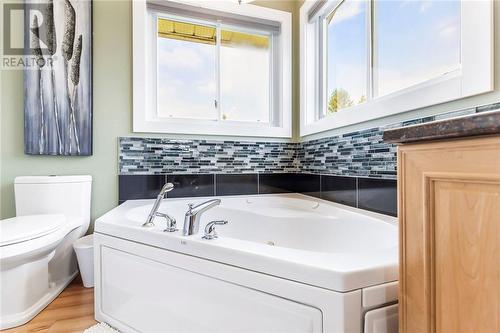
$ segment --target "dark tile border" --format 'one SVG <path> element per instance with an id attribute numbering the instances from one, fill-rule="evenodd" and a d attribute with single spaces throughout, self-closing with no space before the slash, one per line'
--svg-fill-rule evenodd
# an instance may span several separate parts
<path id="1" fill-rule="evenodd" d="M 154 199 L 165 181 L 174 183 L 175 189 L 166 195 L 171 198 L 211 196 L 288 193 L 300 193 L 324 199 L 329 201 L 397 217 L 397 191 L 396 180 L 375 178 L 352 177 L 329 175 L 286 173 L 259 174 L 196 174 L 174 175 L 135 175 L 119 176 L 119 205 L 127 200 L 140 199 Z"/>
<path id="2" fill-rule="evenodd" d="M 317 174 L 294 174 L 292 190 L 295 192 L 320 198 L 321 194 L 321 175 Z"/>
<path id="3" fill-rule="evenodd" d="M 166 176 L 162 175 L 119 175 L 119 201 L 122 202 L 126 200 L 141 199 L 150 199 L 155 198 L 166 181 Z"/>
<path id="4" fill-rule="evenodd" d="M 369 178 L 358 178 L 358 208 L 368 210 L 393 216 L 397 216 L 397 191 L 396 180 Z"/>
<path id="5" fill-rule="evenodd" d="M 259 174 L 259 194 L 265 194 L 286 193 L 290 193 L 294 192 L 293 185 L 293 180 L 294 174 L 280 173 L 282 174 Z"/>
<path id="6" fill-rule="evenodd" d="M 183 175 L 166 175 L 166 181 L 174 184 L 174 189 L 166 194 L 168 198 L 194 197 L 213 196 L 215 195 L 215 175 L 211 174 L 187 174 Z"/>
<path id="7" fill-rule="evenodd" d="M 353 207 L 357 207 L 357 183 L 358 179 L 355 177 L 347 177 L 339 176 L 321 175 L 321 198 L 330 201 L 336 202 L 342 204 L 348 205 Z"/>
<path id="8" fill-rule="evenodd" d="M 258 194 L 259 187 L 258 182 L 258 174 L 217 174 L 215 180 L 215 193 L 220 196 L 235 195 L 245 195 Z"/>

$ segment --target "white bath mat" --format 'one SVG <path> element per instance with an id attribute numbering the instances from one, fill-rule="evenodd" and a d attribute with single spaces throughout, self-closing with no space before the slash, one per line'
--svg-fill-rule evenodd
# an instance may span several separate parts
<path id="1" fill-rule="evenodd" d="M 86 329 L 83 333 L 120 333 L 120 332 L 114 329 L 105 323 L 100 323 Z"/>

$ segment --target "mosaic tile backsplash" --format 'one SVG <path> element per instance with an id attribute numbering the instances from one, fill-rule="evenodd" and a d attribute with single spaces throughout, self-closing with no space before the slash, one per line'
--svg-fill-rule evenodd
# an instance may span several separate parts
<path id="1" fill-rule="evenodd" d="M 323 174 L 385 178 L 396 178 L 396 146 L 382 142 L 383 128 L 373 128 L 371 129 L 349 133 L 338 136 L 330 137 L 303 142 L 297 146 L 296 157 L 298 161 L 298 172 Z"/>
<path id="2" fill-rule="evenodd" d="M 121 137 L 119 141 L 119 162 L 120 174 L 182 174 L 191 173 L 195 174 L 212 173 L 251 173 L 296 172 L 298 168 L 298 161 L 296 155 L 297 144 L 290 143 L 222 141 L 202 140 L 178 140 L 158 138 Z"/>
<path id="3" fill-rule="evenodd" d="M 184 140 L 157 138 L 123 137 L 119 139 L 119 175 L 187 174 L 205 174 L 209 173 L 224 174 L 251 173 L 304 173 L 366 177 L 392 179 L 396 178 L 396 146 L 382 142 L 382 137 L 384 129 L 418 124 L 472 114 L 478 112 L 500 109 L 500 103 L 496 103 L 403 122 L 325 138 L 298 143 L 198 140 Z"/>

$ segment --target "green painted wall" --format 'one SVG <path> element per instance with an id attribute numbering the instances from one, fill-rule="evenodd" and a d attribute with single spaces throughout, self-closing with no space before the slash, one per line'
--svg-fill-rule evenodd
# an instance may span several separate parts
<path id="1" fill-rule="evenodd" d="M 111 1 L 93 0 L 93 94 L 94 154 L 90 157 L 73 157 L 29 156 L 23 154 L 23 75 L 21 70 L 1 71 L 0 86 L 0 187 L 0 218 L 6 218 L 15 216 L 13 180 L 18 175 L 89 174 L 93 176 L 92 202 L 92 216 L 93 220 L 115 206 L 118 200 L 117 165 L 117 140 L 119 136 L 133 135 L 132 130 L 132 20 L 131 1 Z M 259 1 L 259 5 L 292 12 L 298 9 L 296 3 L 291 1 Z M 18 36 L 22 36 L 22 22 L 13 22 Z"/>
<path id="2" fill-rule="evenodd" d="M 131 134 L 131 105 L 132 101 L 131 84 L 132 77 L 131 56 L 131 3 L 112 1 L 94 1 L 93 13 L 94 17 L 93 83 L 94 113 L 94 155 L 90 157 L 73 157 L 29 156 L 23 154 L 23 80 L 22 71 L 14 70 L 2 72 L 1 147 L 1 218 L 15 216 L 13 189 L 13 180 L 17 175 L 78 174 L 91 174 L 94 179 L 92 193 L 92 218 L 96 217 L 113 207 L 117 201 L 117 136 Z"/>

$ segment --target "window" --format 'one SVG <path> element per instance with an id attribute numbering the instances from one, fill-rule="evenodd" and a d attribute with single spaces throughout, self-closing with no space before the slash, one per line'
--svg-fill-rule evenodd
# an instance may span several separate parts
<path id="1" fill-rule="evenodd" d="M 492 1 L 431 0 L 417 1 L 350 0 L 336 1 L 306 1 L 301 8 L 301 135 L 306 135 L 449 101 L 493 90 Z"/>
<path id="2" fill-rule="evenodd" d="M 221 31 L 222 44 L 221 51 L 221 116 L 223 120 L 246 121 L 254 121 L 268 123 L 272 120 L 271 115 L 272 108 L 271 104 L 272 88 L 271 81 L 272 77 L 271 73 L 272 67 L 271 36 L 263 34 L 238 32 L 234 29 L 226 29 Z"/>
<path id="3" fill-rule="evenodd" d="M 341 109 L 343 109 L 366 102 L 367 92 L 367 63 L 366 61 L 368 52 L 367 47 L 366 21 L 365 19 L 367 10 L 366 2 L 356 1 L 352 1 L 340 6 L 328 15 L 325 20 L 326 29 L 326 85 L 327 91 L 326 100 L 327 106 L 325 109 L 327 117 Z"/>
<path id="4" fill-rule="evenodd" d="M 410 1 L 406 2 L 390 1 L 375 1 L 374 8 L 374 96 L 382 96 L 418 84 L 460 69 L 460 1 L 451 1 Z"/>
<path id="5" fill-rule="evenodd" d="M 158 31 L 157 42 L 158 47 L 157 56 L 157 108 L 159 117 L 203 119 L 217 119 L 217 109 L 214 102 L 218 99 L 216 89 L 217 83 L 216 70 L 217 52 L 215 39 L 216 27 L 177 21 L 164 18 L 157 18 Z"/>
<path id="6" fill-rule="evenodd" d="M 291 89 L 290 68 L 291 62 L 290 39 L 291 35 L 290 14 L 261 7 L 219 2 L 215 3 L 205 2 L 202 8 L 171 2 L 168 7 L 154 3 L 134 2 L 134 131 L 148 132 L 286 137 L 291 137 Z"/>

